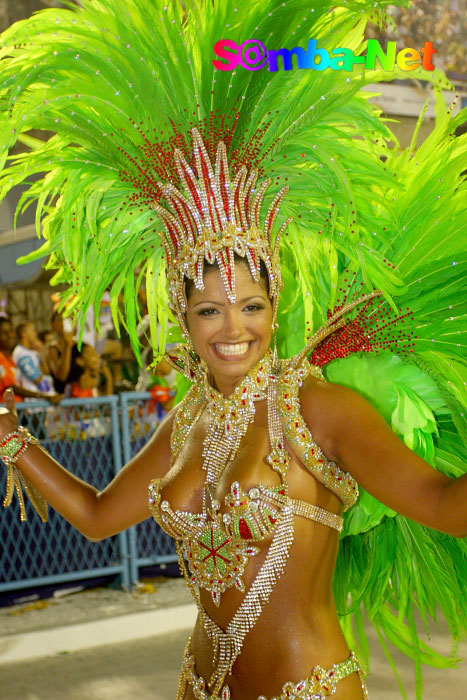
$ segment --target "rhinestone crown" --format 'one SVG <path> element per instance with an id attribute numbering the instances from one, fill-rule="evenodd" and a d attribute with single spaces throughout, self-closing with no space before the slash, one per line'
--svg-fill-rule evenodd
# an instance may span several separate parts
<path id="1" fill-rule="evenodd" d="M 268 272 L 270 297 L 276 301 L 282 284 L 279 255 L 280 237 L 291 219 L 287 219 L 281 227 L 273 244 L 272 231 L 282 200 L 288 190 L 287 186 L 282 187 L 269 206 L 262 231 L 260 227 L 260 211 L 266 191 L 271 183 L 271 179 L 265 179 L 257 189 L 258 171 L 253 168 L 249 174 L 246 165 L 241 166 L 231 180 L 226 147 L 222 141 L 218 144 L 214 168 L 198 129 L 192 129 L 193 143 L 194 170 L 189 164 L 180 150 L 176 149 L 173 155 L 184 191 L 180 191 L 172 184 L 160 184 L 168 206 L 164 207 L 155 201 L 152 206 L 164 222 L 166 231 L 161 233 L 167 257 L 169 289 L 176 312 L 180 315 L 186 311 L 186 302 L 184 278 L 192 279 L 197 289 L 204 290 L 203 269 L 205 260 L 210 264 L 217 263 L 230 301 L 236 301 L 234 253 L 246 258 L 254 281 L 258 281 L 260 277 L 260 264 L 262 259 Z"/>

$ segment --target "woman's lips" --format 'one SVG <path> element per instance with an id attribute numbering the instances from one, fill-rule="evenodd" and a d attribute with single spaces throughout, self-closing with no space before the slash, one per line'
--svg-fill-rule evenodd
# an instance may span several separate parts
<path id="1" fill-rule="evenodd" d="M 223 358 L 230 358 L 241 359 L 248 354 L 250 348 L 253 341 L 246 341 L 239 343 L 215 343 L 213 346 L 215 351 L 217 355 Z"/>

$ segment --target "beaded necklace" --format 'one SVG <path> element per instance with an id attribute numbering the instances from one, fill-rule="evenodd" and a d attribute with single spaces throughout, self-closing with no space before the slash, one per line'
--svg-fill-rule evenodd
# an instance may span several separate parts
<path id="1" fill-rule="evenodd" d="M 215 492 L 220 476 L 229 462 L 233 460 L 238 451 L 240 444 L 255 416 L 255 405 L 257 401 L 264 400 L 267 396 L 266 392 L 269 381 L 272 377 L 271 355 L 269 351 L 260 362 L 247 375 L 231 396 L 225 397 L 212 387 L 208 382 L 207 373 L 204 374 L 203 383 L 204 400 L 209 418 L 209 424 L 203 446 L 204 468 L 206 472 L 205 500 L 209 492 Z M 218 503 L 214 501 L 211 505 L 215 507 Z"/>

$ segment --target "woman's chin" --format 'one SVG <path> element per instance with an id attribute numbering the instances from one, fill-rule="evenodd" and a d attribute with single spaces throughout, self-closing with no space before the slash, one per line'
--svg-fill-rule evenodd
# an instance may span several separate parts
<path id="1" fill-rule="evenodd" d="M 247 352 L 240 356 L 232 355 L 227 356 L 220 353 L 218 349 L 211 346 L 207 363 L 210 370 L 215 378 L 217 385 L 221 384 L 224 378 L 230 382 L 234 380 L 236 384 L 240 383 L 252 368 L 256 366 L 268 349 L 266 346 L 262 352 L 258 341 L 251 341 L 250 346 Z"/>

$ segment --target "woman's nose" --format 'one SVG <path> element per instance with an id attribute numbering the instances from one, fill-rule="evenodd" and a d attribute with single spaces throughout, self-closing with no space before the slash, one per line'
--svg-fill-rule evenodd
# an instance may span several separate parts
<path id="1" fill-rule="evenodd" d="M 224 323 L 224 331 L 227 336 L 232 339 L 240 338 L 243 332 L 243 326 L 241 318 L 239 314 L 234 311 L 230 310 L 225 314 Z"/>

